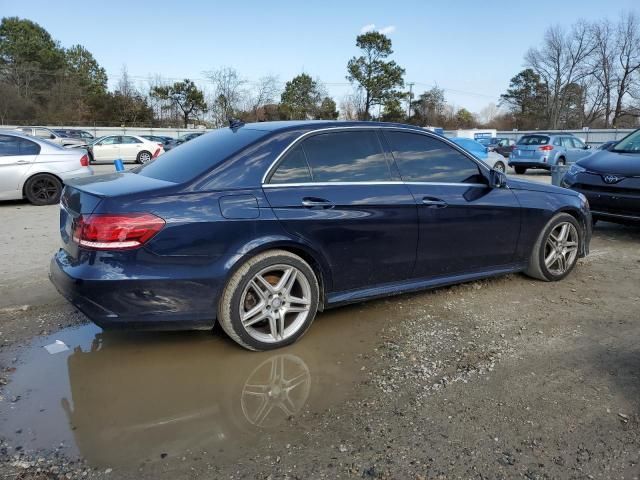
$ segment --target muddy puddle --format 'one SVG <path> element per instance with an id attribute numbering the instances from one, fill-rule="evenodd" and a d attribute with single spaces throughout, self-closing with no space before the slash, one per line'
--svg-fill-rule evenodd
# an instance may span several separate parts
<path id="1" fill-rule="evenodd" d="M 61 452 L 70 457 L 84 457 L 92 466 L 133 467 L 171 457 L 208 452 L 220 460 L 233 461 L 234 457 L 245 453 L 267 433 L 272 445 L 281 442 L 283 446 L 291 441 L 291 434 L 290 417 L 321 412 L 358 394 L 358 385 L 367 378 L 367 368 L 375 356 L 373 349 L 380 341 L 380 330 L 402 314 L 398 300 L 376 302 L 333 310 L 319 315 L 311 329 L 297 344 L 272 352 L 255 353 L 241 349 L 219 332 L 150 333 L 104 332 L 92 324 L 64 330 L 35 342 L 27 349 L 10 354 L 17 359 L 0 403 L 0 433 L 12 446 L 28 453 L 51 451 L 62 445 Z M 70 349 L 51 355 L 44 347 L 58 341 L 64 342 Z"/>

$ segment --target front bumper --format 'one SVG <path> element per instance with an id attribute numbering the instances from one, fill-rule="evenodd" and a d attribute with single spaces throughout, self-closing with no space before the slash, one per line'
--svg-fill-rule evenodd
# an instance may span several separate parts
<path id="1" fill-rule="evenodd" d="M 104 328 L 124 328 L 162 330 L 175 330 L 201 328 L 212 328 L 215 323 L 217 308 L 218 289 L 215 282 L 165 278 L 161 279 L 114 279 L 104 278 L 100 279 L 84 278 L 72 274 L 78 269 L 70 264 L 68 255 L 62 248 L 51 260 L 49 278 L 58 291 L 71 303 L 88 317 L 91 321 Z"/>

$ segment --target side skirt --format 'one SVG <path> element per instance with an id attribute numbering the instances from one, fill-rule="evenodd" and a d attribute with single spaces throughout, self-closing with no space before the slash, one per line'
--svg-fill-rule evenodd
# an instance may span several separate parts
<path id="1" fill-rule="evenodd" d="M 502 266 L 494 269 L 445 277 L 414 279 L 406 281 L 390 283 L 362 289 L 329 293 L 327 295 L 326 307 L 330 308 L 351 303 L 378 298 L 447 286 L 497 276 L 524 271 L 528 265 L 517 263 Z"/>

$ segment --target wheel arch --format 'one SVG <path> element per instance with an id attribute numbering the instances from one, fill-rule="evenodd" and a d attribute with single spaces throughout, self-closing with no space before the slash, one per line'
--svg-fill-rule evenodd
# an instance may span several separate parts
<path id="1" fill-rule="evenodd" d="M 39 172 L 30 173 L 25 177 L 23 181 L 20 189 L 22 194 L 22 198 L 26 198 L 26 185 L 30 179 L 38 175 L 48 175 L 52 176 L 62 183 L 63 189 L 65 184 L 65 183 L 60 176 L 52 172 L 48 171 L 37 171 Z"/>
<path id="2" fill-rule="evenodd" d="M 579 256 L 582 257 L 586 255 L 588 249 L 586 249 L 588 240 L 590 225 L 588 225 L 588 220 L 583 213 L 579 208 L 567 205 L 562 207 L 555 211 L 551 218 L 556 215 L 560 213 L 565 213 L 570 215 L 575 218 L 580 225 L 582 230 L 581 240 L 581 244 L 579 250 Z"/>
<path id="3" fill-rule="evenodd" d="M 265 239 L 251 242 L 243 251 L 239 253 L 230 267 L 227 272 L 224 284 L 226 285 L 229 279 L 247 260 L 261 253 L 271 250 L 285 250 L 298 256 L 307 262 L 314 272 L 318 281 L 320 293 L 320 298 L 318 309 L 320 311 L 324 310 L 326 299 L 326 294 L 332 283 L 332 277 L 329 265 L 323 255 L 308 245 L 304 243 L 285 238 L 280 238 L 276 239 Z"/>

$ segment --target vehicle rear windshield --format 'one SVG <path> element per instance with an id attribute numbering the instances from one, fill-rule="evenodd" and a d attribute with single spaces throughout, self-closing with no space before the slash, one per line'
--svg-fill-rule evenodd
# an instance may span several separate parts
<path id="1" fill-rule="evenodd" d="M 518 141 L 518 145 L 544 145 L 548 144 L 550 139 L 548 136 L 536 135 L 525 135 Z"/>
<path id="2" fill-rule="evenodd" d="M 178 183 L 182 183 L 191 180 L 221 163 L 234 154 L 268 134 L 268 131 L 241 128 L 234 130 L 227 128 L 221 128 L 184 143 L 177 147 L 161 155 L 153 161 L 135 169 L 134 172 L 147 177 Z"/>
<path id="3" fill-rule="evenodd" d="M 616 144 L 610 151 L 616 152 L 625 153 L 640 153 L 640 129 L 633 132 Z"/>

